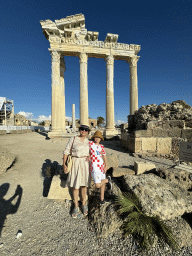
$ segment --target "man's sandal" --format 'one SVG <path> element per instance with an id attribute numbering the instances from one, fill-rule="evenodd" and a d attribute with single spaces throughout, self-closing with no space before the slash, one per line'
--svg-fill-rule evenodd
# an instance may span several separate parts
<path id="1" fill-rule="evenodd" d="M 72 212 L 72 218 L 77 218 L 77 216 L 79 209 L 78 207 L 74 207 L 74 208 Z"/>
<path id="2" fill-rule="evenodd" d="M 84 216 L 87 216 L 88 214 L 88 206 L 86 205 L 82 205 L 83 213 Z"/>

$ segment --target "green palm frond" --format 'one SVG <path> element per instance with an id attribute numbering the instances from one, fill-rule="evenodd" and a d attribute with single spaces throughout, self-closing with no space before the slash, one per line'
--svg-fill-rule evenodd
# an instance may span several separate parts
<path id="1" fill-rule="evenodd" d="M 131 193 L 124 193 L 116 198 L 116 204 L 120 206 L 119 211 L 122 215 L 126 213 L 128 215 L 123 224 L 122 228 L 125 234 L 130 234 L 134 235 L 137 239 L 142 249 L 148 251 L 149 247 L 153 245 L 157 238 L 162 247 L 166 243 L 173 249 L 179 249 L 179 247 L 176 238 L 173 234 L 170 228 L 161 220 L 160 220 L 159 216 L 149 216 L 142 212 L 142 208 L 139 199 L 135 194 Z"/>
<path id="2" fill-rule="evenodd" d="M 137 196 L 134 194 L 130 192 L 128 193 L 124 193 L 116 198 L 116 204 L 121 206 L 119 210 L 120 213 L 127 213 L 132 212 L 135 207 L 138 210 L 136 211 L 141 211 L 141 205 Z"/>

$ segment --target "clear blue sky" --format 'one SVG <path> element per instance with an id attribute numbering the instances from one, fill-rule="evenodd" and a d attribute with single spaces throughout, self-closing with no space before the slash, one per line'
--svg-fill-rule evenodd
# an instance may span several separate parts
<path id="1" fill-rule="evenodd" d="M 167 103 L 180 99 L 192 105 L 192 0 L 156 1 L 99 1 L 80 1 L 68 0 L 64 1 L 58 0 L 53 1 L 47 0 L 7 0 L 1 2 L 0 14 L 1 18 L 1 24 L 0 28 L 1 34 L 1 59 L 0 63 L 1 77 L 0 81 L 1 85 L 0 97 L 6 97 L 14 101 L 15 113 L 24 112 L 26 116 L 41 120 L 51 115 L 51 56 L 48 50 L 49 44 L 42 32 L 39 21 L 49 19 L 53 21 L 71 15 L 81 13 L 85 15 L 85 25 L 88 31 L 99 31 L 99 40 L 104 41 L 107 33 L 119 34 L 118 42 L 121 43 L 141 45 L 140 58 L 138 62 L 138 81 L 139 105 Z M 102 59 L 89 58 L 88 65 L 89 117 L 94 118 L 102 115 L 105 119 L 106 93 L 106 62 Z M 129 65 L 124 61 L 115 61 L 114 70 L 115 114 L 115 121 L 120 120 L 126 122 L 129 111 Z M 65 57 L 66 64 L 65 81 L 66 103 L 66 117 L 72 117 L 72 104 L 76 104 L 76 118 L 79 118 L 79 61 L 77 57 Z"/>

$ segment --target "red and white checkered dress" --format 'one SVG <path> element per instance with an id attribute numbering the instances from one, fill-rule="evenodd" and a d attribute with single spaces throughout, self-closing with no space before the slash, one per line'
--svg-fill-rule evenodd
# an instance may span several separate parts
<path id="1" fill-rule="evenodd" d="M 89 141 L 89 146 L 91 159 L 90 168 L 91 173 L 95 172 L 99 173 L 98 172 L 104 173 L 104 164 L 102 155 L 106 155 L 105 151 L 104 146 L 100 144 L 98 145 L 96 145 L 92 140 L 90 143 Z"/>

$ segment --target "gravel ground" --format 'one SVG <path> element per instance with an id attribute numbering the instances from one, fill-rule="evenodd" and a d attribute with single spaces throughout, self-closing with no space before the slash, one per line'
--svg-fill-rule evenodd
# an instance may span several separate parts
<path id="1" fill-rule="evenodd" d="M 76 219 L 72 219 L 70 215 L 70 205 L 61 200 L 49 200 L 43 196 L 45 188 L 44 187 L 45 181 L 42 175 L 42 169 L 46 162 L 57 162 L 62 165 L 62 152 L 67 144 L 68 139 L 62 139 L 46 140 L 42 134 L 31 132 L 33 133 L 1 135 L 0 139 L 1 145 L 12 153 L 18 156 L 18 161 L 5 173 L 0 175 L 0 210 L 1 214 L 0 223 L 0 256 L 15 255 L 113 255 L 143 255 L 131 235 L 124 240 L 118 231 L 104 240 L 97 240 L 95 234 L 89 226 L 88 219 L 80 216 Z M 118 156 L 120 166 L 133 166 L 134 162 L 136 158 L 131 156 L 123 149 L 119 145 L 119 141 L 104 141 L 107 154 L 116 153 Z M 192 248 L 182 248 L 181 251 L 173 252 L 169 251 L 168 247 L 162 250 L 157 246 L 154 250 L 150 252 L 150 255 L 192 255 Z M 167 167 L 174 164 L 171 160 L 157 158 L 151 158 L 147 160 L 154 161 L 157 167 Z M 22 236 L 17 238 L 18 231 L 22 232 Z"/>

